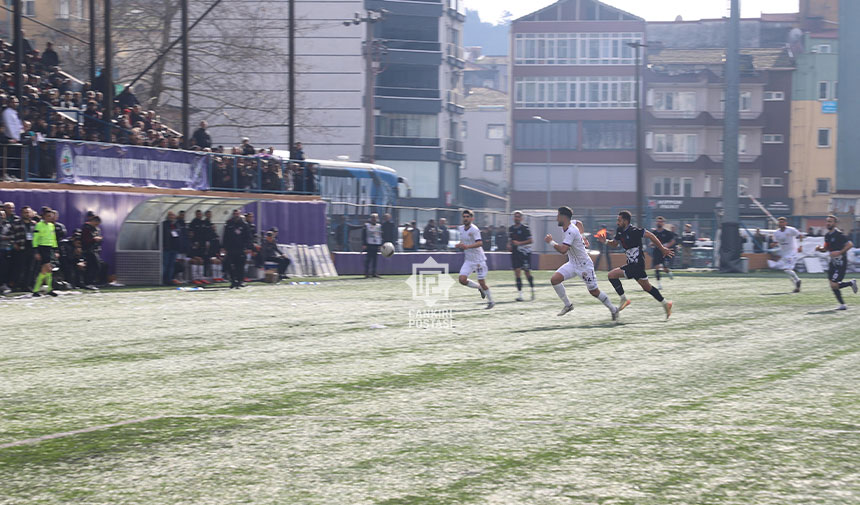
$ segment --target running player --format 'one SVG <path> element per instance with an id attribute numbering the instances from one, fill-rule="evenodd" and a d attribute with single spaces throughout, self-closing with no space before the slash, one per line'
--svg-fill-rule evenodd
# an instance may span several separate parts
<path id="1" fill-rule="evenodd" d="M 55 229 L 56 214 L 50 209 L 44 209 L 41 220 L 35 226 L 32 242 L 35 253 L 36 262 L 40 265 L 40 269 L 36 279 L 32 294 L 33 297 L 41 297 L 40 293 L 43 282 L 48 286 L 48 295 L 55 297 L 57 296 L 53 289 L 53 266 L 52 262 L 58 245 Z"/>
<path id="2" fill-rule="evenodd" d="M 557 221 L 564 233 L 563 243 L 559 244 L 554 241 L 551 234 L 546 234 L 545 241 L 561 254 L 567 254 L 568 262 L 561 266 L 552 276 L 551 283 L 559 297 L 565 304 L 558 316 L 562 316 L 573 310 L 573 306 L 566 294 L 566 290 L 563 282 L 575 276 L 582 277 L 590 294 L 600 300 L 610 311 L 613 320 L 617 320 L 618 310 L 611 302 L 608 296 L 598 288 L 593 263 L 586 249 L 582 235 L 578 227 L 572 222 L 572 210 L 568 207 L 560 207 L 558 210 Z"/>
<path id="3" fill-rule="evenodd" d="M 621 298 L 618 310 L 622 310 L 631 303 L 626 297 L 620 279 L 624 278 L 637 280 L 641 287 L 663 305 L 667 319 L 670 318 L 673 302 L 664 299 L 658 288 L 652 286 L 649 282 L 646 271 L 643 250 L 643 241 L 646 237 L 659 249 L 663 256 L 672 257 L 675 253 L 668 249 L 649 231 L 631 225 L 632 216 L 629 211 L 624 210 L 619 213 L 617 219 L 617 231 L 614 239 L 607 242 L 606 237 L 599 237 L 600 242 L 607 243 L 611 247 L 615 247 L 620 244 L 625 250 L 628 263 L 622 267 L 613 269 L 608 275 L 609 280 Z"/>
<path id="4" fill-rule="evenodd" d="M 508 230 L 510 239 L 508 248 L 511 252 L 511 260 L 515 275 L 518 294 L 516 301 L 523 301 L 521 272 L 523 270 L 530 286 L 531 292 L 531 300 L 535 300 L 534 280 L 530 272 L 530 258 L 533 240 L 529 227 L 522 223 L 523 219 L 523 215 L 521 211 L 516 211 L 513 213 L 514 225 L 510 226 Z"/>
<path id="5" fill-rule="evenodd" d="M 455 247 L 460 250 L 464 251 L 465 257 L 463 265 L 460 270 L 459 281 L 464 286 L 477 289 L 482 297 L 488 299 L 487 309 L 492 309 L 494 304 L 490 290 L 485 281 L 487 271 L 486 258 L 479 228 L 473 224 L 474 214 L 471 210 L 463 210 L 462 215 L 463 225 L 458 227 L 460 241 Z M 472 272 L 477 272 L 478 283 L 467 278 Z"/>
<path id="6" fill-rule="evenodd" d="M 787 225 L 787 219 L 784 217 L 778 217 L 778 230 L 774 232 L 772 245 L 778 244 L 780 251 L 780 257 L 779 261 L 768 260 L 768 266 L 772 269 L 783 270 L 792 280 L 795 286 L 794 293 L 800 292 L 801 283 L 800 279 L 794 271 L 795 265 L 797 261 L 797 253 L 802 252 L 802 247 L 798 247 L 798 239 L 802 240 L 802 233 L 795 228 Z"/>
<path id="7" fill-rule="evenodd" d="M 826 224 L 828 232 L 825 236 L 825 242 L 823 246 L 816 247 L 816 251 L 824 252 L 828 252 L 830 257 L 830 262 L 828 272 L 828 276 L 831 288 L 840 305 L 835 310 L 847 310 L 841 293 L 841 289 L 847 287 L 851 287 L 855 295 L 858 291 L 857 280 L 852 280 L 845 283 L 843 280 L 845 276 L 848 262 L 847 253 L 854 245 L 843 232 L 836 227 L 838 220 L 836 216 L 831 215 L 826 218 Z"/>
<path id="8" fill-rule="evenodd" d="M 662 290 L 661 277 L 661 271 L 667 273 L 670 279 L 673 279 L 673 275 L 670 269 L 672 258 L 664 256 L 659 248 L 655 245 L 652 250 L 652 266 L 655 270 L 655 274 L 658 288 Z M 674 250 L 676 239 L 675 233 L 665 227 L 665 221 L 664 217 L 660 216 L 656 218 L 656 227 L 651 233 L 668 249 Z"/>

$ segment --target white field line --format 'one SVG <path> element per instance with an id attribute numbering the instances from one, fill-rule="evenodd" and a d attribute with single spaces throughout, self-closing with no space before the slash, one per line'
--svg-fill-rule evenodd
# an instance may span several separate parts
<path id="1" fill-rule="evenodd" d="M 478 418 L 436 418 L 405 416 L 396 417 L 324 416 L 200 414 L 169 414 L 138 418 L 76 430 L 62 432 L 1 444 L 0 450 L 16 447 L 36 444 L 46 441 L 162 419 L 224 419 L 247 420 L 286 420 L 366 422 L 370 421 L 438 423 L 452 423 L 459 424 L 479 421 L 484 423 L 562 426 L 573 426 L 599 428 L 618 428 L 655 429 L 685 431 L 699 431 L 707 433 L 720 432 L 779 433 L 797 433 L 811 435 L 831 435 L 860 434 L 860 426 L 856 429 L 824 429 L 769 426 L 712 425 L 706 426 L 678 424 L 632 423 L 570 421 L 561 420 Z"/>

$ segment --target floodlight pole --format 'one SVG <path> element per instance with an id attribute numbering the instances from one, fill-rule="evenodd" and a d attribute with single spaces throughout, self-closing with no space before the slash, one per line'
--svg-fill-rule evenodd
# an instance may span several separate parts
<path id="1" fill-rule="evenodd" d="M 731 0 L 731 15 L 727 28 L 727 45 L 725 71 L 725 80 L 726 84 L 723 144 L 723 185 L 722 192 L 724 216 L 721 227 L 720 268 L 721 272 L 739 272 L 741 268 L 740 256 L 741 250 L 739 231 L 739 190 L 738 186 L 739 168 L 738 152 L 740 115 L 739 110 L 740 86 L 740 70 L 739 66 L 740 52 L 740 41 L 739 0 Z"/>

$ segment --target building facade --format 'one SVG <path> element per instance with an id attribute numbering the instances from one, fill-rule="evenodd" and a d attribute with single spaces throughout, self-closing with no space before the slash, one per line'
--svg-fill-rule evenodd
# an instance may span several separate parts
<path id="1" fill-rule="evenodd" d="M 511 206 L 526 208 L 552 208 L 561 205 L 571 205 L 577 213 L 613 213 L 623 207 L 635 207 L 636 169 L 635 50 L 627 44 L 644 41 L 645 23 L 643 19 L 595 0 L 563 0 L 512 22 L 512 86 L 511 101 L 513 132 L 511 190 Z"/>
<path id="2" fill-rule="evenodd" d="M 723 49 L 662 49 L 658 48 L 648 54 L 649 69 L 645 74 L 646 99 L 643 116 L 645 135 L 643 165 L 649 208 L 655 212 L 680 220 L 713 220 L 722 195 L 724 107 Z M 792 208 L 789 196 L 789 159 L 791 140 L 790 118 L 793 68 L 785 48 L 775 49 L 742 49 L 742 73 L 740 103 L 739 173 L 740 195 L 755 197 L 773 214 L 791 214 Z M 754 219 L 753 225 L 764 225 L 765 214 L 755 205 L 745 205 L 742 216 Z"/>
<path id="3" fill-rule="evenodd" d="M 409 181 L 400 194 L 402 204 L 427 207 L 453 206 L 457 200 L 461 164 L 465 158 L 463 138 L 463 71 L 466 62 L 462 45 L 462 30 L 466 15 L 463 0 L 409 1 L 367 0 L 367 8 L 386 9 L 385 19 L 376 26 L 375 36 L 384 41 L 386 52 L 375 80 L 375 161 L 392 168 Z"/>
<path id="4" fill-rule="evenodd" d="M 461 173 L 460 186 L 461 194 L 460 203 L 469 208 L 506 208 L 510 165 L 509 146 L 509 98 L 507 94 L 493 89 L 476 87 L 471 89 L 465 99 L 466 112 L 464 116 L 465 147 L 466 157 Z"/>
<path id="5" fill-rule="evenodd" d="M 832 35 L 804 33 L 801 49 L 796 56 L 797 71 L 794 76 L 792 99 L 792 138 L 790 194 L 794 201 L 797 215 L 809 216 L 807 226 L 823 226 L 823 217 L 828 214 L 832 195 L 835 191 L 838 126 L 838 40 Z"/>

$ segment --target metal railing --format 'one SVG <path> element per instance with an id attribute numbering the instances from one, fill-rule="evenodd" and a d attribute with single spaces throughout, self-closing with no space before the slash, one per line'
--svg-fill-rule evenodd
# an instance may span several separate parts
<path id="1" fill-rule="evenodd" d="M 227 154 L 194 152 L 200 156 L 204 156 L 208 174 L 209 190 L 254 193 L 299 194 L 310 195 L 319 194 L 319 184 L 315 164 L 299 160 L 287 160 L 271 156 L 246 156 Z M 56 140 L 49 139 L 43 142 L 18 144 L 0 144 L 0 175 L 3 181 L 44 182 L 58 182 L 58 167 L 60 163 Z M 129 147 L 124 145 L 77 141 L 73 143 L 121 147 Z M 178 150 L 149 147 L 142 148 L 175 153 Z"/>

